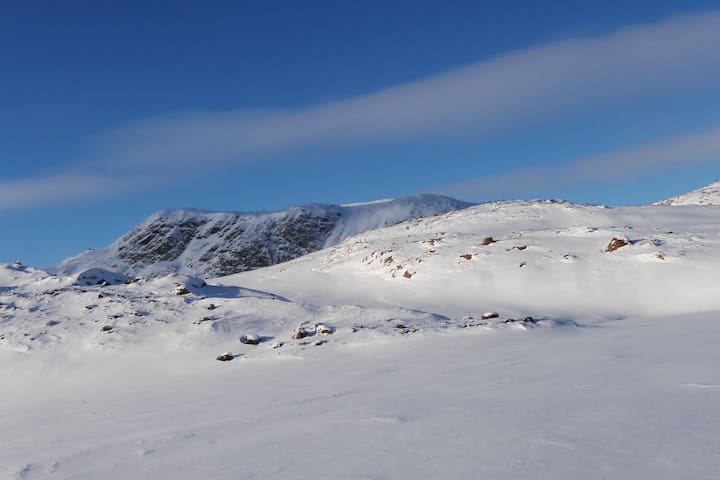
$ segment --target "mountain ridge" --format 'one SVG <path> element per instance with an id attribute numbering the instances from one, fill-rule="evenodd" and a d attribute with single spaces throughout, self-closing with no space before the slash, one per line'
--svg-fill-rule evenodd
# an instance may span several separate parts
<path id="1" fill-rule="evenodd" d="M 438 214 L 469 207 L 474 204 L 438 195 L 424 194 L 394 199 L 356 204 L 340 205 L 312 203 L 269 212 L 218 212 L 191 208 L 163 210 L 150 215 L 109 246 L 98 250 L 90 250 L 64 260 L 57 268 L 57 272 L 64 275 L 76 273 L 89 268 L 103 268 L 130 276 L 153 276 L 178 273 L 207 277 L 222 276 L 281 263 L 339 243 L 350 236 L 415 218 Z"/>

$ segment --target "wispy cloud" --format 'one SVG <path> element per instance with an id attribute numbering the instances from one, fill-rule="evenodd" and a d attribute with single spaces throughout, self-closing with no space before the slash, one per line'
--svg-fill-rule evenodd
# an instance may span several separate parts
<path id="1" fill-rule="evenodd" d="M 650 145 L 625 149 L 583 158 L 570 163 L 549 167 L 521 169 L 502 174 L 475 178 L 458 184 L 437 188 L 435 192 L 466 198 L 502 198 L 527 196 L 526 191 L 550 190 L 559 186 L 578 184 L 589 181 L 598 181 L 618 179 L 646 172 L 659 172 L 669 168 L 705 164 L 720 164 L 720 127 L 716 126 L 710 130 L 674 138 Z"/>
<path id="2" fill-rule="evenodd" d="M 115 168 L 145 168 L 256 161 L 262 155 L 317 145 L 339 145 L 462 132 L 476 133 L 525 122 L 532 118 L 546 120 L 558 113 L 613 99 L 683 89 L 702 84 L 715 86 L 720 78 L 720 10 L 672 19 L 660 23 L 631 27 L 602 37 L 561 41 L 514 52 L 441 74 L 358 97 L 294 111 L 201 113 L 147 120 L 109 132 L 97 140 L 92 162 Z"/>
<path id="3" fill-rule="evenodd" d="M 0 181 L 0 212 L 20 208 L 57 204 L 79 199 L 96 198 L 118 194 L 134 188 L 136 184 L 128 179 L 68 173 L 32 179 L 5 181 Z"/>
<path id="4" fill-rule="evenodd" d="M 257 161 L 265 156 L 307 147 L 349 145 L 436 135 L 481 134 L 538 119 L 546 121 L 556 115 L 610 100 L 624 100 L 639 95 L 678 91 L 700 86 L 715 86 L 720 80 L 720 14 L 719 10 L 624 29 L 604 36 L 560 41 L 513 52 L 448 72 L 349 99 L 295 110 L 206 112 L 183 114 L 147 119 L 113 129 L 94 139 L 90 156 L 67 166 L 67 170 L 87 172 L 81 176 L 67 173 L 42 179 L 0 183 L 0 210 L 27 204 L 36 205 L 91 196 L 105 184 L 129 187 L 133 182 L 125 176 L 157 174 L 180 176 L 195 169 Z"/>

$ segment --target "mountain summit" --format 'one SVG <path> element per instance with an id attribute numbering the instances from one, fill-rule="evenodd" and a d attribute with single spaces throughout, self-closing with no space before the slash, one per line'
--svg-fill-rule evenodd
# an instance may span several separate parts
<path id="1" fill-rule="evenodd" d="M 171 273 L 179 273 L 206 277 L 217 277 L 281 263 L 324 248 L 338 244 L 349 237 L 370 230 L 399 223 L 411 219 L 444 213 L 469 207 L 473 204 L 437 195 L 418 195 L 408 197 L 347 205 L 311 204 L 293 207 L 283 211 L 252 213 L 202 211 L 194 209 L 179 209 L 163 211 L 153 214 L 108 247 L 98 250 L 89 250 L 62 262 L 57 268 L 60 274 L 72 274 L 91 268 L 103 268 L 130 276 L 143 275 L 155 276 Z"/>

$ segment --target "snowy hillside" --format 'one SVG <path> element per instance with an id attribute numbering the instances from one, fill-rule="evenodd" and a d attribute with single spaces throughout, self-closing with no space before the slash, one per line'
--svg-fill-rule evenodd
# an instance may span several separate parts
<path id="1" fill-rule="evenodd" d="M 666 199 L 656 203 L 658 205 L 701 205 L 720 206 L 720 180 L 711 184 L 691 192 L 679 196 Z"/>
<path id="2" fill-rule="evenodd" d="M 414 309 L 429 310 L 450 316 L 461 316 L 489 308 L 511 316 L 542 314 L 560 318 L 614 318 L 632 315 L 655 315 L 720 309 L 720 218 L 715 210 L 700 206 L 678 209 L 661 206 L 611 208 L 545 201 L 488 203 L 430 218 L 417 220 L 350 238 L 341 245 L 266 269 L 238 274 L 217 281 L 273 291 L 290 298 L 311 299 L 325 304 L 344 303 L 379 306 L 396 305 Z M 619 249 L 607 251 L 614 238 Z"/>
<path id="3" fill-rule="evenodd" d="M 212 212 L 187 209 L 161 211 L 149 217 L 107 248 L 87 251 L 64 261 L 57 267 L 60 274 L 72 274 L 91 268 L 103 268 L 132 276 L 164 275 L 170 273 L 180 273 L 207 277 L 225 275 L 284 262 L 338 243 L 350 236 L 369 230 L 395 224 L 409 219 L 433 215 L 467 207 L 467 203 L 436 195 L 419 195 L 410 197 L 344 206 L 315 204 L 294 207 L 284 211 L 263 213 Z"/>
<path id="4" fill-rule="evenodd" d="M 493 202 L 459 209 L 459 204 L 446 205 L 448 212 L 368 231 L 411 210 L 393 201 L 340 207 L 300 207 L 287 212 L 247 216 L 182 210 L 157 214 L 105 251 L 85 254 L 65 264 L 72 274 L 54 275 L 17 264 L 0 266 L 0 479 L 225 479 L 248 478 L 311 479 L 425 478 L 562 479 L 714 479 L 720 469 L 720 371 L 720 216 L 715 208 L 698 205 L 611 208 L 554 201 Z M 300 243 L 277 242 L 278 232 L 292 231 L 295 240 L 325 224 L 326 228 L 306 245 L 330 247 L 280 264 L 213 279 L 159 271 L 188 268 L 221 237 L 230 242 L 233 232 L 271 232 L 258 247 L 300 252 Z M 177 256 L 156 266 L 143 264 L 154 255 Z"/>

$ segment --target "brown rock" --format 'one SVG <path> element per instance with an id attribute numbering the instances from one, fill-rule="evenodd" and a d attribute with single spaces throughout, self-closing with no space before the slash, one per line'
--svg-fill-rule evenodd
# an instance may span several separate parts
<path id="1" fill-rule="evenodd" d="M 482 245 L 485 246 L 489 245 L 495 242 L 496 241 L 492 238 L 494 237 L 485 237 L 482 242 Z"/>
<path id="2" fill-rule="evenodd" d="M 406 270 L 403 274 L 403 277 L 408 279 L 412 278 L 413 274 Z"/>
<path id="3" fill-rule="evenodd" d="M 391 264 L 394 261 L 392 256 L 387 256 L 383 261 L 384 264 L 387 265 Z"/>
<path id="4" fill-rule="evenodd" d="M 629 243 L 625 240 L 620 238 L 614 237 L 610 242 L 606 248 L 606 252 L 612 252 L 618 249 L 627 245 Z"/>
<path id="5" fill-rule="evenodd" d="M 472 258 L 472 254 L 463 254 L 465 255 L 461 255 L 460 258 L 463 258 L 467 260 L 471 260 Z"/>

